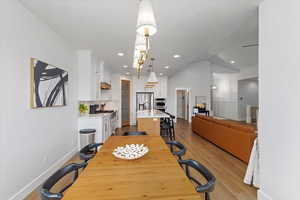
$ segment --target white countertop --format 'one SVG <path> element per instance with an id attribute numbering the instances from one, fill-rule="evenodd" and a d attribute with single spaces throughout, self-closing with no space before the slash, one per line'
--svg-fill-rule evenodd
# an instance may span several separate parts
<path id="1" fill-rule="evenodd" d="M 138 111 L 137 114 L 137 118 L 170 118 L 168 117 L 170 116 L 165 113 L 158 110 L 145 110 L 143 111 Z"/>
<path id="2" fill-rule="evenodd" d="M 81 115 L 78 117 L 83 118 L 91 118 L 104 117 L 112 115 L 109 113 L 100 113 L 98 114 L 91 114 Z"/>
<path id="3" fill-rule="evenodd" d="M 82 114 L 78 117 L 83 118 L 90 118 L 105 117 L 109 116 L 114 113 L 98 113 L 96 114 Z M 115 112 L 117 112 L 116 110 Z"/>

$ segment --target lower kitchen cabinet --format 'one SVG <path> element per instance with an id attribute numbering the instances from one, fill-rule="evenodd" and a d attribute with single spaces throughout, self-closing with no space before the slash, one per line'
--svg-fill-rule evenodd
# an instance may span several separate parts
<path id="1" fill-rule="evenodd" d="M 110 121 L 110 115 L 96 115 L 94 116 L 84 116 L 79 118 L 79 130 L 82 129 L 96 129 L 95 140 L 96 143 L 104 143 L 107 139 L 108 137 L 112 135 L 112 131 Z"/>

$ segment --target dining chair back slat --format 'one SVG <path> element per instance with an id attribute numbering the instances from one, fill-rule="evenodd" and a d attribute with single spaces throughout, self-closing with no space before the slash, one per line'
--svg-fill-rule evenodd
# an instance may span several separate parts
<path id="1" fill-rule="evenodd" d="M 78 173 L 79 169 L 84 168 L 87 166 L 87 163 L 76 164 L 75 162 L 64 167 L 57 171 L 49 178 L 47 180 L 42 186 L 41 191 L 41 196 L 42 200 L 58 200 L 62 199 L 63 195 L 64 192 L 70 187 L 71 187 L 78 177 Z M 70 172 L 74 172 L 74 175 L 71 183 L 63 187 L 59 192 L 55 193 L 50 192 L 50 191 L 54 186 L 58 182 L 64 177 L 68 174 L 72 173 Z"/>

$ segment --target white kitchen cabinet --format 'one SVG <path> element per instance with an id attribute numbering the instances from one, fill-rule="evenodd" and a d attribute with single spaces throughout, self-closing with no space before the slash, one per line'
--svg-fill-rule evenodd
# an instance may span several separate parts
<path id="1" fill-rule="evenodd" d="M 110 114 L 102 114 L 104 115 L 94 116 L 84 116 L 79 118 L 79 130 L 82 129 L 95 129 L 96 131 L 95 138 L 95 142 L 98 143 L 104 143 L 108 138 L 108 137 L 112 135 L 112 132 L 110 126 Z"/>
<path id="2" fill-rule="evenodd" d="M 167 98 L 167 84 L 168 78 L 166 77 L 158 77 L 159 82 L 152 88 L 146 88 L 145 91 L 148 92 L 152 92 L 154 93 L 154 97 L 157 98 Z"/>
<path id="3" fill-rule="evenodd" d="M 79 120 L 79 130 L 82 129 L 95 129 L 96 131 L 95 137 L 95 141 L 96 143 L 100 143 L 104 141 L 103 132 L 103 118 L 101 117 L 80 117 Z"/>
<path id="4" fill-rule="evenodd" d="M 109 137 L 112 134 L 110 124 L 111 126 L 110 120 L 110 116 L 107 116 L 103 117 L 103 142 L 105 142 Z"/>
<path id="5" fill-rule="evenodd" d="M 110 83 L 111 81 L 111 73 L 108 67 L 109 66 L 105 66 L 104 62 L 100 60 L 93 54 L 91 50 L 77 50 L 78 70 L 78 97 L 80 101 L 107 100 L 111 100 L 111 95 L 109 91 L 101 91 L 101 82 L 105 82 Z"/>
<path id="6" fill-rule="evenodd" d="M 100 74 L 96 72 L 99 67 L 100 63 L 95 56 L 94 57 L 91 50 L 79 50 L 78 52 L 77 50 L 78 71 L 78 97 L 80 101 L 84 101 L 97 100 L 98 92 L 99 94 L 100 85 L 98 84 L 100 80 Z"/>
<path id="7" fill-rule="evenodd" d="M 92 62 L 91 51 L 87 50 L 81 50 L 77 52 L 78 70 L 78 75 L 79 73 L 78 80 L 78 99 L 84 101 L 91 100 L 96 97 L 94 96 L 92 90 L 93 92 L 92 86 L 93 88 L 93 80 L 92 73 L 93 75 Z"/>
<path id="8" fill-rule="evenodd" d="M 99 84 L 101 84 L 101 82 L 105 82 L 106 83 L 111 84 L 111 73 L 107 65 L 103 64 L 105 63 L 103 62 L 100 63 L 100 69 L 99 67 L 100 73 L 99 71 L 100 75 Z M 112 90 L 102 90 L 100 86 L 98 98 L 98 100 L 112 100 Z"/>
<path id="9" fill-rule="evenodd" d="M 168 81 L 168 77 L 161 77 L 160 80 L 160 96 L 157 97 L 160 98 L 167 98 L 168 91 L 167 90 Z"/>

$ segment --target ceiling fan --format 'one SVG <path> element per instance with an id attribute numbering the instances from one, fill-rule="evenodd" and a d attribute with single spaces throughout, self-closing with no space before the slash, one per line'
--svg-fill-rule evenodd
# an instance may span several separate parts
<path id="1" fill-rule="evenodd" d="M 246 48 L 259 46 L 258 42 L 256 43 L 244 45 L 241 47 Z"/>

